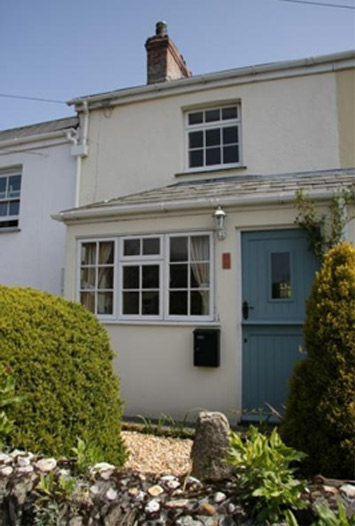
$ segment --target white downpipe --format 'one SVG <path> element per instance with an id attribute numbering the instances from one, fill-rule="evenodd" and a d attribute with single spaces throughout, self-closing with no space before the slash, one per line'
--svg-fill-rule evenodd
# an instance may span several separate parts
<path id="1" fill-rule="evenodd" d="M 75 199 L 74 206 L 75 208 L 79 206 L 80 200 L 81 175 L 82 169 L 82 158 L 88 155 L 88 138 L 89 116 L 88 104 L 85 100 L 82 105 L 83 117 L 82 132 L 81 141 L 78 140 L 77 136 L 73 142 L 74 146 L 78 147 L 77 151 L 72 154 L 76 156 L 76 168 L 75 191 Z"/>

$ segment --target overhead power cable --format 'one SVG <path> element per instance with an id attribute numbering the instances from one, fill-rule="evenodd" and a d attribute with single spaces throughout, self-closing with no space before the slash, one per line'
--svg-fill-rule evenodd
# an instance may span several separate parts
<path id="1" fill-rule="evenodd" d="M 27 100 L 52 103 L 62 104 L 66 104 L 66 102 L 61 100 L 57 100 L 41 98 L 25 96 L 13 95 L 0 93 L 0 97 Z"/>
<path id="2" fill-rule="evenodd" d="M 294 3 L 303 4 L 321 7 L 345 9 L 355 10 L 355 6 L 346 5 L 340 4 L 327 3 L 323 2 L 318 2 L 310 0 L 280 0 L 278 1 Z"/>

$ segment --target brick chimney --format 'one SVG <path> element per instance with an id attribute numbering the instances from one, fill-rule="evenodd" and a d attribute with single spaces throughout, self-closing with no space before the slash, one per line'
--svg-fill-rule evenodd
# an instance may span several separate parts
<path id="1" fill-rule="evenodd" d="M 145 45 L 147 52 L 147 83 L 151 84 L 184 78 L 191 77 L 191 73 L 187 68 L 185 61 L 178 49 L 168 35 L 167 30 L 167 24 L 164 22 L 158 22 L 156 25 L 156 35 L 147 39 Z"/>

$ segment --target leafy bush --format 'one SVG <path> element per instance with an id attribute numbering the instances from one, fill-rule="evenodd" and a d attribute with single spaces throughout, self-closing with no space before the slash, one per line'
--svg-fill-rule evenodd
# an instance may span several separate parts
<path id="1" fill-rule="evenodd" d="M 22 403 L 9 407 L 8 416 L 15 422 L 11 435 L 11 446 L 51 455 L 64 455 L 69 456 L 79 437 L 101 454 L 101 459 L 122 466 L 126 456 L 120 435 L 121 402 L 119 396 L 119 385 L 112 368 L 113 355 L 107 333 L 95 317 L 79 304 L 35 290 L 9 288 L 0 286 L 0 365 L 10 365 L 17 379 L 17 393 L 23 398 Z"/>
<path id="2" fill-rule="evenodd" d="M 238 480 L 238 488 L 242 488 L 243 492 L 242 497 L 255 515 L 258 522 L 267 520 L 274 522 L 284 515 L 290 520 L 292 514 L 288 508 L 300 509 L 305 507 L 305 503 L 301 499 L 301 495 L 305 487 L 304 483 L 297 480 L 292 476 L 295 470 L 289 464 L 302 460 L 305 455 L 286 446 L 281 439 L 275 427 L 270 437 L 259 432 L 256 427 L 251 425 L 247 439 L 243 441 L 239 435 L 233 432 L 231 434 L 231 448 L 228 452 L 227 461 L 235 467 Z"/>
<path id="3" fill-rule="evenodd" d="M 328 477 L 352 478 L 354 462 L 354 429 L 355 407 L 353 392 L 355 381 L 355 342 L 354 338 L 355 318 L 355 249 L 348 243 L 341 243 L 326 255 L 322 266 L 316 277 L 308 303 L 306 321 L 304 329 L 305 345 L 308 356 L 296 365 L 290 383 L 290 391 L 284 423 L 281 428 L 282 437 L 291 446 L 308 453 L 304 468 L 307 474 L 322 473 Z"/>
<path id="4" fill-rule="evenodd" d="M 0 441 L 0 449 L 4 449 L 3 448 L 8 437 L 13 428 L 13 421 L 10 421 L 4 408 L 14 404 L 18 403 L 22 400 L 19 397 L 15 396 L 15 379 L 11 368 L 2 366 L 1 364 L 0 369 Z"/>

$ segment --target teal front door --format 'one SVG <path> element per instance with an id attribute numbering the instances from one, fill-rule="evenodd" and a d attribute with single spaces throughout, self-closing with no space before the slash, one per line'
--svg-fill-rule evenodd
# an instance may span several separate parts
<path id="1" fill-rule="evenodd" d="M 243 340 L 242 389 L 243 419 L 257 419 L 256 413 L 270 414 L 266 402 L 281 412 L 287 395 L 288 381 L 296 361 L 302 358 L 301 352 L 303 323 L 305 316 L 305 301 L 309 295 L 317 266 L 317 262 L 309 247 L 308 238 L 302 230 L 288 230 L 246 232 L 242 234 L 242 336 Z M 249 413 L 254 409 L 254 415 Z"/>

